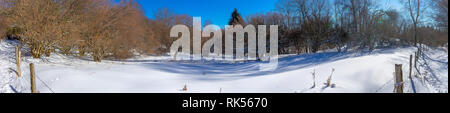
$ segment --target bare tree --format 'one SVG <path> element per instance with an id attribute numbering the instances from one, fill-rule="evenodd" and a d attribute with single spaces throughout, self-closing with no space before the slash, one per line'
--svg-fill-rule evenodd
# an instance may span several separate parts
<path id="1" fill-rule="evenodd" d="M 155 19 L 151 21 L 151 28 L 153 29 L 155 36 L 160 42 L 161 47 L 158 47 L 158 51 L 161 53 L 166 53 L 170 50 L 169 49 L 172 44 L 176 39 L 174 38 L 169 37 L 170 28 L 178 24 L 183 24 L 188 26 L 192 29 L 192 17 L 188 15 L 184 14 L 177 14 L 168 8 L 161 8 L 156 11 L 154 15 Z"/>
<path id="2" fill-rule="evenodd" d="M 9 2 L 14 2 L 10 16 L 9 14 L 9 19 L 13 24 L 24 31 L 19 34 L 30 48 L 31 55 L 35 58 L 40 58 L 42 54 L 51 52 L 55 44 L 54 38 L 61 34 L 61 32 L 59 29 L 60 25 L 57 24 L 59 12 L 58 11 L 59 6 L 55 1 L 51 0 L 35 0 L 31 1 L 27 0 L 17 0 Z"/>
<path id="3" fill-rule="evenodd" d="M 436 22 L 438 23 L 438 27 L 441 27 L 445 29 L 446 30 L 448 30 L 448 0 L 433 0 L 431 3 L 431 4 L 433 7 L 435 11 L 435 12 L 432 17 L 433 17 Z"/>
<path id="4" fill-rule="evenodd" d="M 422 0 L 408 0 L 404 1 L 404 4 L 409 13 L 410 18 L 412 22 L 414 30 L 414 46 L 417 46 L 418 42 L 417 37 L 418 39 L 418 25 L 421 20 L 420 20 L 422 15 L 421 15 L 425 10 L 425 5 Z"/>
<path id="5" fill-rule="evenodd" d="M 0 10 L 2 14 L 0 21 L 8 21 L 6 26 L 14 26 L 7 29 L 17 29 L 17 33 L 21 38 L 21 42 L 24 42 L 30 49 L 31 55 L 35 58 L 39 58 L 44 54 L 48 56 L 57 49 L 63 54 L 69 55 L 76 51 L 81 57 L 88 53 L 93 57 L 94 61 L 99 61 L 106 57 L 113 57 L 117 59 L 129 58 L 134 53 L 146 53 L 153 52 L 153 48 L 159 44 L 155 40 L 149 21 L 144 15 L 140 6 L 135 0 L 122 0 L 118 1 L 102 0 L 1 0 L 0 5 Z M 6 19 L 4 19 L 3 14 L 5 13 Z"/>

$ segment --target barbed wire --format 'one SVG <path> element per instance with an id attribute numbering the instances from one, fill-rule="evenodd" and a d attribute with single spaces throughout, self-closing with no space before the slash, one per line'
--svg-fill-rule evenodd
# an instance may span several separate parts
<path id="1" fill-rule="evenodd" d="M 387 86 L 387 84 L 388 84 L 394 80 L 394 77 L 393 77 L 385 83 L 379 88 L 374 92 L 377 93 L 381 90 Z"/>

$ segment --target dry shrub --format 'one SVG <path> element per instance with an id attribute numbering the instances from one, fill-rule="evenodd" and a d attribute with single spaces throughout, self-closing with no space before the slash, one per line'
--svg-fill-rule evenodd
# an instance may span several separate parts
<path id="1" fill-rule="evenodd" d="M 5 34 L 6 30 L 5 26 L 14 26 L 24 32 L 17 33 L 18 37 L 23 37 L 22 41 L 30 48 L 31 55 L 35 58 L 39 58 L 43 55 L 48 56 L 57 49 L 63 54 L 68 55 L 75 53 L 79 56 L 90 55 L 94 60 L 99 62 L 103 59 L 109 57 L 116 59 L 125 59 L 133 56 L 133 51 L 142 54 L 150 54 L 154 52 L 154 48 L 159 47 L 159 40 L 155 38 L 154 32 L 151 26 L 150 20 L 146 18 L 139 4 L 134 0 L 122 0 L 118 1 L 104 0 L 0 0 L 0 33 Z M 7 16 L 2 16 L 7 13 Z M 3 22 L 10 21 L 10 23 Z"/>
<path id="2" fill-rule="evenodd" d="M 6 19 L 7 10 L 8 8 L 6 6 L 5 0 L 0 0 L 0 40 L 1 40 L 6 37 L 7 30 L 8 26 L 7 28 L 8 25 Z"/>
<path id="3" fill-rule="evenodd" d="M 58 5 L 51 0 L 12 0 L 9 2 L 14 2 L 11 12 L 9 16 L 9 20 L 15 25 L 23 31 L 18 35 L 21 37 L 31 50 L 30 49 L 31 55 L 35 58 L 39 58 L 47 51 L 52 51 L 49 49 L 53 49 L 54 39 L 62 32 L 59 30 L 58 19 L 58 13 L 59 15 L 58 9 Z"/>
<path id="4" fill-rule="evenodd" d="M 144 15 L 140 6 L 136 1 L 130 0 L 125 1 L 121 1 L 117 4 L 107 0 L 103 1 L 95 1 L 93 7 L 89 11 L 85 19 L 83 32 L 87 33 L 83 37 L 84 43 L 81 43 L 87 46 L 85 51 L 89 52 L 94 57 L 94 61 L 100 61 L 105 57 L 111 57 L 115 59 L 125 59 L 133 56 L 133 52 L 137 52 L 141 54 L 147 54 L 153 51 L 146 48 L 152 48 L 157 44 L 149 28 L 148 19 Z"/>
<path id="5" fill-rule="evenodd" d="M 5 19 L 0 12 L 0 40 L 6 37 L 7 29 L 6 25 L 7 26 Z"/>
<path id="6" fill-rule="evenodd" d="M 6 37 L 7 28 L 4 26 L 6 26 L 3 18 L 0 16 L 0 40 L 1 40 Z"/>
<path id="7" fill-rule="evenodd" d="M 150 26 L 153 31 L 155 39 L 155 40 L 159 40 L 159 45 L 156 50 L 156 52 L 162 54 L 162 53 L 166 53 L 169 51 L 170 47 L 172 44 L 176 39 L 177 38 L 171 38 L 169 34 L 170 32 L 170 28 L 178 24 L 182 24 L 187 26 L 190 28 L 192 28 L 192 18 L 191 16 L 182 14 L 182 15 L 177 14 L 167 8 L 162 8 L 157 10 L 157 11 L 154 15 L 155 19 L 150 21 Z M 191 30 L 191 37 L 192 35 L 192 29 Z"/>

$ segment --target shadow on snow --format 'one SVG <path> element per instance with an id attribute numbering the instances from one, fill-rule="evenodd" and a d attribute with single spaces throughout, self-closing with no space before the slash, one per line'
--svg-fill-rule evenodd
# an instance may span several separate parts
<path id="1" fill-rule="evenodd" d="M 150 60 L 141 60 L 143 61 L 135 60 L 129 62 L 146 62 L 141 65 L 149 68 L 163 71 L 167 72 L 180 74 L 201 75 L 221 75 L 244 76 L 257 76 L 273 74 L 277 73 L 281 73 L 294 70 L 313 66 L 348 58 L 366 56 L 364 55 L 383 54 L 391 53 L 395 52 L 395 49 L 386 49 L 388 50 L 374 51 L 368 51 L 346 52 L 329 52 L 309 54 L 297 55 L 288 56 L 279 58 L 278 62 L 278 66 L 275 70 L 271 71 L 260 71 L 259 65 L 269 63 L 268 61 L 264 62 L 258 61 L 249 61 L 245 62 L 231 63 L 212 61 L 207 61 L 203 60 L 199 61 L 185 61 L 165 62 L 161 62 Z"/>

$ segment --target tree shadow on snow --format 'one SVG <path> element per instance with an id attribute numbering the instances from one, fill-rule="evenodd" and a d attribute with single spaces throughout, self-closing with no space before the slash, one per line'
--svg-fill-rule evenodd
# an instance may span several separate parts
<path id="1" fill-rule="evenodd" d="M 366 56 L 364 55 L 382 54 L 386 54 L 395 52 L 395 49 L 386 49 L 388 50 L 374 51 L 369 51 L 347 52 L 329 52 L 288 56 L 279 58 L 278 62 L 278 66 L 275 70 L 271 71 L 261 71 L 259 65 L 269 63 L 268 61 L 264 62 L 260 61 L 253 61 L 234 63 L 221 62 L 209 61 L 187 61 L 165 62 L 156 62 L 142 63 L 146 67 L 171 73 L 183 74 L 198 75 L 221 75 L 244 76 L 259 76 L 280 73 L 313 66 L 318 65 L 325 63 L 336 61 L 348 58 Z M 133 62 L 139 62 L 138 60 Z"/>

